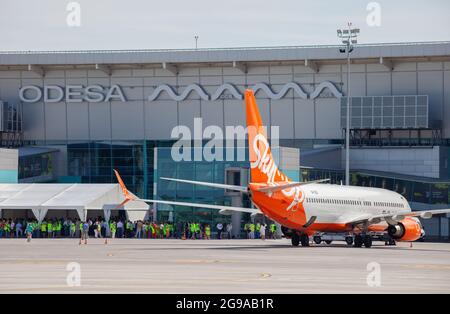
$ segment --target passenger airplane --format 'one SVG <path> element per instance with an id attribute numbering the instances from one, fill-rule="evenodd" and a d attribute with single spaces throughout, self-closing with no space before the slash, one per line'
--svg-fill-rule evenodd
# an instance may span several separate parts
<path id="1" fill-rule="evenodd" d="M 293 182 L 279 170 L 273 159 L 254 95 L 252 90 L 246 90 L 245 95 L 247 125 L 248 129 L 248 142 L 251 173 L 251 182 L 246 186 L 241 186 L 168 178 L 161 179 L 184 183 L 199 185 L 248 193 L 249 197 L 256 208 L 245 208 L 217 205 L 134 198 L 129 194 L 118 172 L 114 170 L 125 197 L 121 205 L 131 201 L 136 200 L 152 203 L 198 207 L 218 210 L 223 214 L 230 214 L 234 212 L 242 212 L 254 214 L 262 214 L 279 223 L 283 231 L 291 240 L 293 246 L 309 246 L 309 237 L 319 232 L 354 234 L 354 247 L 371 247 L 372 241 L 371 232 L 387 232 L 393 239 L 401 241 L 414 241 L 420 238 L 424 232 L 418 217 L 429 218 L 436 214 L 449 213 L 450 209 L 417 211 L 412 212 L 407 201 L 402 195 L 385 189 L 327 184 L 320 184 L 323 180 L 304 182 Z"/>

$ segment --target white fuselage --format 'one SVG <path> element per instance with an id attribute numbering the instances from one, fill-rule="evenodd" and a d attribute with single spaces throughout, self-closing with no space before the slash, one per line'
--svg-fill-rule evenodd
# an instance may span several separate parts
<path id="1" fill-rule="evenodd" d="M 375 188 L 351 186 L 345 186 L 329 184 L 309 184 L 302 187 L 302 191 L 306 194 L 303 204 L 305 211 L 306 217 L 316 216 L 316 223 L 342 223 L 353 220 L 366 215 L 394 214 L 398 212 L 411 211 L 410 207 L 406 199 L 401 195 L 395 192 L 379 188 Z"/>

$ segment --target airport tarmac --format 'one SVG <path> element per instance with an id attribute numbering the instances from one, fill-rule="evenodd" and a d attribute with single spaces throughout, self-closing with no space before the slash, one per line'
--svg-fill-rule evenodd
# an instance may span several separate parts
<path id="1" fill-rule="evenodd" d="M 411 249 L 408 243 L 400 243 L 395 247 L 387 247 L 376 241 L 371 249 L 347 247 L 344 243 L 337 242 L 330 245 L 316 245 L 309 247 L 291 247 L 289 240 L 183 240 L 113 239 L 106 246 L 101 239 L 90 239 L 88 245 L 78 245 L 77 239 L 34 239 L 29 244 L 23 239 L 0 239 L 0 293 L 221 293 L 407 293 L 450 293 L 450 243 L 414 243 Z M 80 286 L 69 286 L 78 283 L 80 277 Z M 79 264 L 79 277 L 76 271 Z"/>

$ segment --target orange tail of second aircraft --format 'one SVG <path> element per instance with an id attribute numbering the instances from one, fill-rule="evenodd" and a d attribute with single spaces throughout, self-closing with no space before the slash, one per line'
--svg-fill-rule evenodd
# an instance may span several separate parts
<path id="1" fill-rule="evenodd" d="M 286 182 L 290 180 L 279 170 L 273 158 L 256 101 L 253 91 L 248 88 L 245 92 L 246 114 L 247 121 L 249 153 L 251 172 L 251 182 L 256 183 L 263 183 Z"/>
<path id="2" fill-rule="evenodd" d="M 118 205 L 116 209 L 121 207 L 127 203 L 128 202 L 134 199 L 132 195 L 131 196 L 123 181 L 120 175 L 117 170 L 113 169 L 114 172 L 123 194 L 125 198 L 125 199 L 122 203 Z"/>

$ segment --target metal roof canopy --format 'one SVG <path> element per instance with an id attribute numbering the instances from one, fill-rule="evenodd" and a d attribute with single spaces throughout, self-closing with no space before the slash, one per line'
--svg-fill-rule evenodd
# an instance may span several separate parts
<path id="1" fill-rule="evenodd" d="M 159 68 L 169 68 L 174 65 L 191 64 L 227 63 L 231 66 L 239 68 L 239 63 L 256 62 L 277 62 L 301 60 L 306 65 L 319 61 L 323 62 L 333 60 L 345 62 L 345 56 L 338 52 L 341 45 L 315 45 L 317 46 L 259 47 L 193 49 L 153 50 L 149 49 L 135 50 L 47 51 L 0 51 L 0 67 L 12 70 L 13 66 L 23 66 L 23 70 L 31 70 L 44 73 L 43 66 L 91 65 L 92 69 L 103 69 L 110 75 L 112 65 L 124 65 L 128 67 L 135 65 L 142 67 L 146 64 L 155 64 Z M 360 59 L 365 60 L 369 59 L 376 63 L 380 63 L 392 68 L 391 59 L 399 58 L 403 60 L 409 58 L 425 61 L 435 58 L 448 61 L 450 54 L 450 42 L 446 41 L 437 42 L 360 44 L 352 55 L 352 63 Z M 109 65 L 105 69 L 104 65 Z"/>
<path id="2" fill-rule="evenodd" d="M 112 208 L 113 209 L 124 200 L 119 184 L 46 184 L 34 183 L 32 184 L 0 184 L 0 211 L 3 209 L 31 209 L 37 220 L 41 222 L 44 218 L 48 210 L 76 210 L 81 220 L 85 220 L 87 215 L 87 210 L 103 210 L 108 219 Z M 135 211 L 140 211 L 143 217 L 150 206 L 146 203 L 141 201 L 127 202 L 124 207 L 127 213 Z"/>

